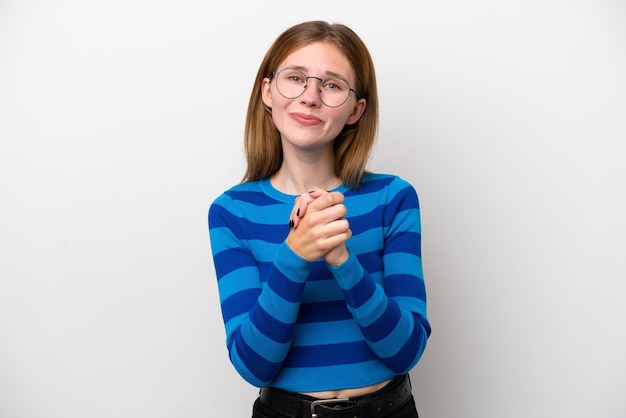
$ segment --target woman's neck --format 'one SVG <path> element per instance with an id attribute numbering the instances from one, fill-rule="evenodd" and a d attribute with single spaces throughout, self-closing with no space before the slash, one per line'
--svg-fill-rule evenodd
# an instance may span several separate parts
<path id="1" fill-rule="evenodd" d="M 282 192 L 288 194 L 296 195 L 308 192 L 318 187 L 328 190 L 334 189 L 342 184 L 340 178 L 335 175 L 333 165 L 326 163 L 306 164 L 302 163 L 296 164 L 291 164 L 284 162 L 281 167 L 270 179 L 273 187 Z"/>

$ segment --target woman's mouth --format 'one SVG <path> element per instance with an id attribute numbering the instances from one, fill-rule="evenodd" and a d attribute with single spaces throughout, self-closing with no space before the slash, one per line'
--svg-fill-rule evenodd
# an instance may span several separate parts
<path id="1" fill-rule="evenodd" d="M 292 119 L 293 119 L 300 124 L 307 126 L 313 126 L 321 123 L 321 119 L 318 118 L 314 116 L 308 114 L 298 113 L 292 113 L 291 115 Z"/>

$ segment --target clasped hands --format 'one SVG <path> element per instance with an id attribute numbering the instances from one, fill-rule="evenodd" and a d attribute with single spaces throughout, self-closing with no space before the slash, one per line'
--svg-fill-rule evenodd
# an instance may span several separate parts
<path id="1" fill-rule="evenodd" d="M 348 213 L 344 203 L 344 195 L 340 192 L 330 192 L 316 187 L 313 191 L 296 197 L 294 207 L 290 215 L 289 224 L 291 228 L 286 240 L 287 245 L 297 254 L 304 259 L 310 262 L 323 258 L 326 263 L 336 266 L 346 261 L 349 254 L 345 244 L 352 234 L 349 223 L 344 217 Z"/>

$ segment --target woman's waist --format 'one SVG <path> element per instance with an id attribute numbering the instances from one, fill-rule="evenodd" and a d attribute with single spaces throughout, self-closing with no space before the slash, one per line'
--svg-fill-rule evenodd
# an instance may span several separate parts
<path id="1" fill-rule="evenodd" d="M 386 386 L 392 379 L 390 379 L 374 384 L 357 388 L 350 388 L 337 390 L 333 390 L 312 392 L 300 392 L 301 394 L 312 397 L 321 399 L 342 398 L 353 398 L 370 394 L 380 390 Z"/>
<path id="2" fill-rule="evenodd" d="M 267 406 L 286 416 L 318 417 L 339 417 L 372 416 L 372 411 L 378 416 L 386 416 L 396 411 L 404 405 L 411 399 L 411 386 L 408 374 L 397 375 L 385 384 L 381 388 L 370 393 L 351 397 L 321 399 L 316 397 L 275 388 L 270 386 L 262 388 L 259 393 L 261 402 Z"/>
<path id="3" fill-rule="evenodd" d="M 382 364 L 378 359 L 369 359 L 365 361 L 341 364 L 338 360 L 334 362 L 328 361 L 324 364 L 318 364 L 316 368 L 312 363 L 304 367 L 284 367 L 270 384 L 270 386 L 293 392 L 309 395 L 316 398 L 353 397 L 373 392 L 383 387 L 395 374 Z M 341 393 L 345 395 L 336 396 Z"/>

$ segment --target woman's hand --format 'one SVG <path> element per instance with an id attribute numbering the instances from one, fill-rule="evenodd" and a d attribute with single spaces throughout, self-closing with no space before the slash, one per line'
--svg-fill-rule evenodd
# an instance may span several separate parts
<path id="1" fill-rule="evenodd" d="M 308 193 L 296 196 L 295 200 L 295 204 L 290 215 L 289 224 L 290 228 L 297 228 L 300 222 L 300 220 L 305 214 L 307 210 L 309 204 L 322 194 L 323 190 L 319 189 L 314 190 L 309 192 Z"/>
<path id="2" fill-rule="evenodd" d="M 344 197 L 341 192 L 330 192 L 317 188 L 308 194 L 297 197 L 292 211 L 290 220 L 291 230 L 286 240 L 287 244 L 296 254 L 310 262 L 323 258 L 328 263 L 332 265 L 338 265 L 344 262 L 348 257 L 348 251 L 345 243 L 352 235 L 348 221 L 344 218 L 348 209 L 343 205 Z"/>

